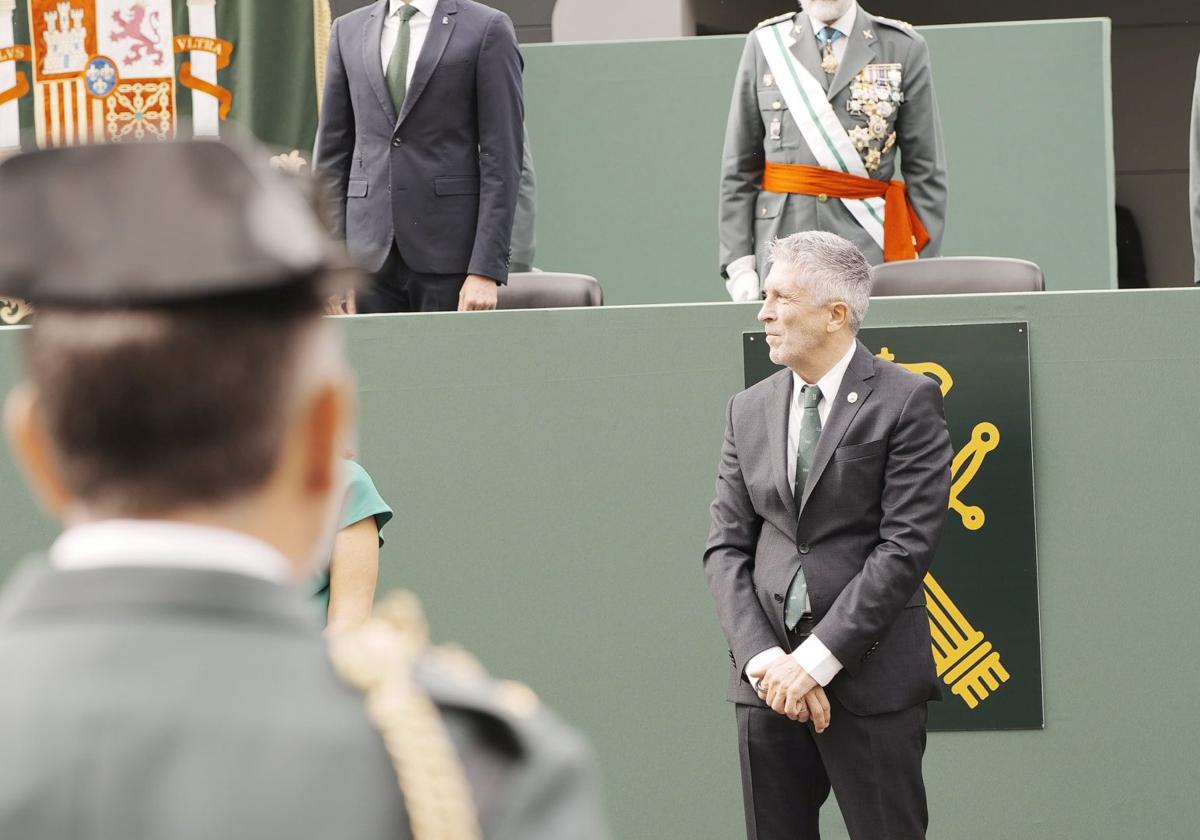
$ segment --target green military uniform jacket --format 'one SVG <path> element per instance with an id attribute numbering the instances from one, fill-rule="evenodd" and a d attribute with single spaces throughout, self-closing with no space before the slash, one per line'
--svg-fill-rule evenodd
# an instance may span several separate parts
<path id="1" fill-rule="evenodd" d="M 411 837 L 408 808 L 383 740 L 368 720 L 362 696 L 339 679 L 301 592 L 245 575 L 196 569 L 119 567 L 62 572 L 36 562 L 19 571 L 0 597 L 0 835 L 25 840 L 263 840 L 267 838 L 320 838 L 324 840 L 403 840 Z M 544 709 L 507 703 L 497 684 L 479 675 L 458 675 L 434 664 L 419 668 L 416 681 L 435 702 L 466 773 L 482 829 L 487 840 L 601 840 L 605 836 L 589 754 L 581 738 Z"/>
<path id="2" fill-rule="evenodd" d="M 773 239 L 809 229 L 837 233 L 858 245 L 874 265 L 883 261 L 882 250 L 836 198 L 763 192 L 760 188 L 765 162 L 819 166 L 791 114 L 754 32 L 749 34 L 738 71 L 726 131 L 720 189 L 720 270 L 724 277 L 730 262 L 755 254 L 757 272 L 765 278 L 767 247 Z M 790 51 L 819 82 L 828 82 L 828 99 L 846 131 L 868 125 L 869 116 L 850 112 L 852 81 L 870 65 L 893 65 L 899 72 L 902 101 L 891 109 L 884 135 L 860 150 L 871 178 L 887 181 L 904 176 L 911 202 L 932 238 L 920 256 L 939 256 L 945 225 L 948 190 L 942 128 L 935 95 L 928 47 L 923 37 L 908 24 L 872 15 L 859 6 L 838 71 L 832 78 L 824 72 L 814 24 L 804 12 L 765 21 L 759 28 L 793 17 Z"/>

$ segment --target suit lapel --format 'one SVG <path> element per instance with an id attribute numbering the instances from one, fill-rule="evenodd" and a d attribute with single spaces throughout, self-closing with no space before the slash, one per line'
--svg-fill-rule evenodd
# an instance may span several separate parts
<path id="1" fill-rule="evenodd" d="M 801 514 L 837 447 L 862 406 L 866 401 L 872 389 L 868 382 L 874 375 L 874 359 L 864 345 L 857 343 L 857 348 L 843 378 L 839 392 L 834 399 L 818 443 L 813 464 L 806 481 L 800 510 Z M 848 396 L 852 393 L 858 394 L 854 402 L 849 401 Z"/>
<path id="2" fill-rule="evenodd" d="M 430 24 L 430 28 L 423 46 L 411 80 L 402 110 L 397 121 L 397 127 L 402 124 L 422 94 L 439 63 L 455 27 L 457 8 L 457 0 L 439 0 Z"/>
<path id="3" fill-rule="evenodd" d="M 828 88 L 829 78 L 821 66 L 821 59 L 817 44 L 816 34 L 806 13 L 800 13 L 796 19 L 796 28 L 793 34 L 795 40 L 791 47 L 792 53 L 824 88 Z"/>
<path id="4" fill-rule="evenodd" d="M 868 39 L 865 33 L 869 31 L 874 33 L 874 20 L 860 7 L 856 16 L 853 31 L 848 34 L 848 42 L 838 70 L 828 88 L 828 97 L 830 101 L 840 92 L 847 87 L 854 77 L 876 58 L 875 38 Z"/>
<path id="5" fill-rule="evenodd" d="M 798 515 L 794 498 L 794 490 L 789 484 L 787 471 L 788 449 L 787 432 L 793 383 L 793 376 L 788 368 L 776 375 L 766 409 L 767 419 L 769 454 L 772 472 L 779 493 L 792 520 L 796 519 Z"/>
<path id="6" fill-rule="evenodd" d="M 364 28 L 362 51 L 367 77 L 371 86 L 390 121 L 394 122 L 396 118 L 395 106 L 388 88 L 382 65 L 381 47 L 383 27 L 389 6 L 389 0 L 380 0 L 375 5 Z"/>

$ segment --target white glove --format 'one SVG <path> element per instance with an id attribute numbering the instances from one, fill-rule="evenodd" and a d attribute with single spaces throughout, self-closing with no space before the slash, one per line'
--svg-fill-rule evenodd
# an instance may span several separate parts
<path id="1" fill-rule="evenodd" d="M 750 254 L 731 261 L 726 267 L 726 274 L 729 279 L 724 283 L 732 301 L 737 302 L 747 302 L 761 300 L 760 283 L 756 268 L 756 258 L 754 254 Z"/>

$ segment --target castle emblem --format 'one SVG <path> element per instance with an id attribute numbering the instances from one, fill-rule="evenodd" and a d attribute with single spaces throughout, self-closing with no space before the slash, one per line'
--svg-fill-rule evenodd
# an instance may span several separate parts
<path id="1" fill-rule="evenodd" d="M 70 73 L 82 71 L 88 62 L 88 54 L 86 46 L 88 31 L 84 24 L 85 10 L 73 7 L 70 2 L 59 2 L 54 10 L 44 12 L 45 29 L 43 35 L 46 52 L 43 63 L 44 74 Z"/>

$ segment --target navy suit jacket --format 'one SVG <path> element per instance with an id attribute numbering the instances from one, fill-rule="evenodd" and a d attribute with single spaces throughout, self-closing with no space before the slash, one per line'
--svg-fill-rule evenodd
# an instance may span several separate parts
<path id="1" fill-rule="evenodd" d="M 397 115 L 381 64 L 380 43 L 389 0 L 378 0 L 333 22 L 314 168 L 331 178 L 338 201 L 334 221 L 345 237 L 350 254 L 369 272 L 383 266 L 394 240 L 408 268 L 421 273 L 482 275 L 505 284 L 508 275 L 509 249 L 522 164 L 523 124 L 522 62 L 513 26 L 507 15 L 471 0 L 439 0 L 401 112 Z"/>

